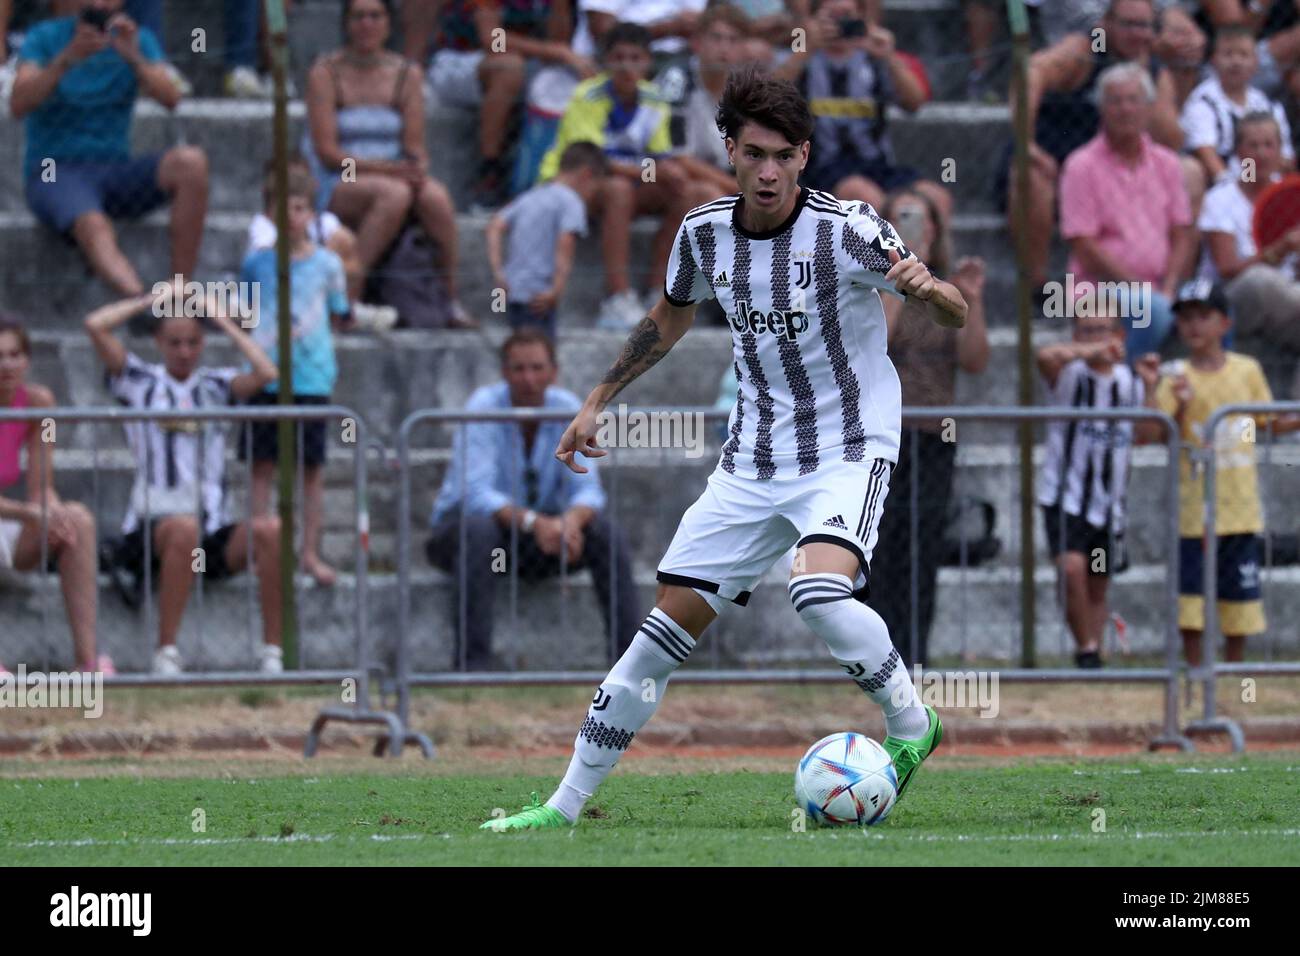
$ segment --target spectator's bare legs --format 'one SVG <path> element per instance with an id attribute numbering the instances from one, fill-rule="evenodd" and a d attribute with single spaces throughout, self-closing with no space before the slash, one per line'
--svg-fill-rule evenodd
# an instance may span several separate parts
<path id="1" fill-rule="evenodd" d="M 1202 631 L 1183 629 L 1181 633 L 1183 638 L 1185 658 L 1190 667 L 1199 667 L 1202 662 Z M 1227 635 L 1225 639 L 1225 653 L 1223 659 L 1227 662 L 1244 662 L 1244 655 L 1245 637 L 1241 635 Z"/>
<path id="2" fill-rule="evenodd" d="M 161 564 L 158 583 L 159 605 L 159 647 L 174 645 L 189 597 L 194 575 L 194 550 L 199 547 L 199 524 L 194 516 L 168 516 L 157 520 L 154 526 L 154 553 Z"/>
<path id="3" fill-rule="evenodd" d="M 324 468 L 320 466 L 304 468 L 303 536 L 302 565 L 304 570 L 323 586 L 332 586 L 336 581 L 336 570 L 321 559 L 320 548 L 323 526 Z"/>
<path id="4" fill-rule="evenodd" d="M 115 230 L 110 219 L 102 212 L 95 211 L 82 214 L 74 221 L 71 232 L 94 274 L 122 297 L 140 296 L 146 290 L 133 266 L 118 246 Z"/>
<path id="5" fill-rule="evenodd" d="M 197 264 L 208 203 L 208 162 L 203 150 L 193 146 L 178 146 L 167 151 L 160 162 L 158 174 L 159 187 L 172 196 L 170 222 L 171 256 L 172 272 L 188 276 L 192 275 Z"/>
<path id="6" fill-rule="evenodd" d="M 415 198 L 415 213 L 427 235 L 437 243 L 440 252 L 438 270 L 449 298 L 453 301 L 458 300 L 458 249 L 457 228 L 454 204 L 445 186 L 431 177 L 426 177 Z"/>
<path id="7" fill-rule="evenodd" d="M 249 507 L 251 516 L 255 518 L 267 515 L 270 509 L 271 488 L 275 469 L 275 462 L 267 461 L 256 461 L 253 465 Z"/>
<path id="8" fill-rule="evenodd" d="M 340 225 L 326 242 L 326 247 L 339 256 L 345 271 L 349 302 L 357 302 L 361 300 L 365 277 L 365 271 L 359 258 L 356 235 L 348 227 Z"/>
<path id="9" fill-rule="evenodd" d="M 1079 651 L 1100 651 L 1092 633 L 1093 617 L 1089 601 L 1085 555 L 1079 552 L 1064 552 L 1057 559 L 1058 573 L 1063 583 L 1066 619 Z"/>
<path id="10" fill-rule="evenodd" d="M 1193 157 L 1184 155 L 1179 157 L 1185 187 L 1191 207 L 1192 223 L 1198 220 L 1202 202 L 1207 188 L 1207 176 L 1203 165 Z"/>
<path id="11" fill-rule="evenodd" d="M 508 132 L 507 126 L 513 106 L 522 93 L 526 76 L 524 59 L 517 53 L 495 53 L 488 50 L 480 62 L 478 74 L 483 92 L 483 99 L 479 116 L 479 152 L 484 161 L 498 160 L 503 152 Z"/>
<path id="12" fill-rule="evenodd" d="M 365 275 L 371 271 L 399 233 L 411 208 L 413 195 L 409 185 L 397 177 L 371 173 L 359 176 L 355 182 L 340 182 L 334 190 L 330 207 L 356 234 L 356 256 Z"/>
<path id="13" fill-rule="evenodd" d="M 1109 580 L 1108 576 L 1085 574 L 1088 608 L 1091 613 L 1090 639 L 1093 649 L 1100 651 L 1109 617 L 1109 611 L 1106 598 Z"/>
<path id="14" fill-rule="evenodd" d="M 226 547 L 226 565 L 235 574 L 247 568 L 248 537 L 250 525 L 252 530 L 255 572 L 258 579 L 264 644 L 279 646 L 281 642 L 280 537 L 280 523 L 277 517 L 256 514 L 250 522 L 239 523 L 229 537 Z"/>
<path id="15" fill-rule="evenodd" d="M 403 41 L 403 52 L 406 58 L 418 64 L 425 65 L 430 50 L 431 38 L 435 29 L 441 4 L 440 0 L 402 0 L 400 11 Z"/>
<path id="16" fill-rule="evenodd" d="M 1025 255 L 1030 286 L 1041 288 L 1046 282 L 1050 249 L 1055 223 L 1056 192 L 1059 168 L 1054 158 L 1036 144 L 1030 144 L 1029 181 L 1029 195 L 1025 199 L 1027 230 Z M 1017 229 L 1017 210 L 1023 197 L 1019 197 L 1014 167 L 1010 171 L 1008 199 L 1008 225 L 1014 237 Z"/>
<path id="17" fill-rule="evenodd" d="M 598 196 L 602 252 L 604 263 L 607 294 L 612 296 L 629 289 L 628 272 L 628 262 L 630 251 L 630 228 L 638 203 L 639 188 L 623 175 L 608 175 L 602 184 Z"/>
<path id="18" fill-rule="evenodd" d="M 49 552 L 56 560 L 78 668 L 94 670 L 97 666 L 96 636 L 97 596 L 98 592 L 95 520 L 86 507 L 76 502 L 63 502 L 51 507 L 51 520 L 57 510 L 65 520 L 72 536 L 71 540 L 50 546 Z M 36 568 L 40 564 L 41 543 L 40 524 L 38 520 L 25 522 L 15 546 L 14 567 L 21 572 Z"/>

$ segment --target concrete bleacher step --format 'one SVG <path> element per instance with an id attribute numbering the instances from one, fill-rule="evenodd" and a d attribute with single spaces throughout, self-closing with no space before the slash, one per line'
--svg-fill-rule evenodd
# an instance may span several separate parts
<path id="1" fill-rule="evenodd" d="M 693 459 L 682 448 L 646 449 L 613 448 L 601 466 L 602 484 L 609 498 L 607 514 L 619 525 L 639 566 L 655 566 L 665 550 L 682 515 L 702 491 L 718 457 L 718 442 L 710 436 Z M 1018 567 L 1020 515 L 1017 448 L 968 442 L 959 430 L 953 496 L 991 502 L 998 513 L 993 531 L 1003 548 L 993 565 Z M 105 449 L 98 453 L 98 472 L 91 467 L 95 456 L 86 449 L 69 448 L 56 457 L 56 485 L 62 497 L 86 503 L 98 516 L 102 537 L 116 535 L 129 498 L 134 469 L 126 449 Z M 1128 499 L 1130 517 L 1127 544 L 1133 562 L 1160 562 L 1169 554 L 1165 449 L 1152 447 L 1135 450 Z M 357 548 L 352 453 L 336 445 L 326 468 L 324 557 L 342 568 L 352 567 Z M 370 529 L 370 557 L 377 568 L 396 568 L 399 484 L 391 461 L 369 468 L 366 502 Z M 413 567 L 425 567 L 424 546 L 430 512 L 445 476 L 455 468 L 448 448 L 414 450 L 411 471 L 411 510 L 405 519 L 411 530 Z M 1261 493 L 1272 530 L 1280 533 L 1298 530 L 1286 504 L 1300 496 L 1300 445 L 1286 444 L 1271 451 L 1272 467 L 1262 470 Z M 228 520 L 241 520 L 247 515 L 247 471 L 231 457 L 226 474 Z M 1036 560 L 1047 561 L 1044 527 L 1034 506 Z M 906 502 L 913 493 L 909 484 L 900 483 L 891 488 L 887 504 Z M 934 493 L 919 473 L 916 497 L 922 509 Z M 1045 455 L 1041 445 L 1034 450 L 1035 470 Z"/>
<path id="2" fill-rule="evenodd" d="M 204 149 L 210 164 L 210 210 L 253 214 L 261 208 L 262 167 L 272 154 L 272 105 L 267 102 L 191 98 L 171 113 L 151 101 L 137 105 L 131 135 L 133 153 L 160 151 L 183 142 Z M 911 115 L 895 108 L 890 113 L 890 131 L 899 163 L 915 166 L 922 176 L 946 183 L 963 212 L 992 211 L 992 184 L 1010 134 L 1010 116 L 1006 105 L 934 102 Z M 459 210 L 469 207 L 476 163 L 477 115 L 461 109 L 431 104 L 426 112 L 426 142 L 433 175 L 446 184 Z M 0 119 L 0 168 L 15 186 L 0 195 L 0 212 L 17 212 L 25 209 L 20 175 L 24 141 L 22 124 L 5 113 Z M 306 129 L 306 109 L 300 100 L 289 103 L 289 149 L 297 150 Z"/>
<path id="3" fill-rule="evenodd" d="M 529 669 L 598 669 L 607 665 L 607 632 L 587 573 L 572 575 L 564 589 L 558 580 L 519 585 L 513 610 L 507 585 L 499 586 L 495 602 L 495 650 L 518 667 Z M 960 655 L 1013 662 L 1020 652 L 1019 587 L 1015 575 L 1001 569 L 966 571 L 944 569 L 939 578 L 936 619 L 930 642 L 932 656 Z M 747 608 L 727 608 L 687 666 L 831 665 L 824 649 L 792 610 L 785 585 L 787 573 L 776 567 L 754 592 Z M 204 588 L 202 614 L 197 595 L 191 597 L 178 643 L 188 670 L 247 670 L 261 634 L 255 604 L 249 605 L 249 579 L 242 575 Z M 70 667 L 71 643 L 55 581 L 44 593 L 36 576 L 0 576 L 0 600 L 6 605 L 6 665 Z M 302 584 L 298 602 L 303 667 L 340 669 L 355 662 L 355 580 L 346 574 L 333 589 Z M 451 580 L 440 573 L 421 571 L 413 576 L 411 594 L 411 664 L 418 671 L 444 670 L 454 665 L 449 603 Z M 1134 653 L 1152 654 L 1164 645 L 1163 567 L 1138 565 L 1112 582 L 1110 604 L 1127 622 L 1127 641 Z M 99 611 L 99 646 L 125 672 L 148 669 L 157 635 L 146 632 L 143 611 L 129 611 L 101 579 Z M 1295 630 L 1287 625 L 1300 613 L 1300 568 L 1265 570 L 1262 581 L 1272 628 L 1262 641 L 1282 656 L 1300 651 Z M 397 633 L 397 591 L 395 575 L 377 574 L 368 577 L 368 633 L 375 662 L 391 668 Z M 1035 575 L 1037 648 L 1045 658 L 1067 651 L 1071 645 L 1056 602 L 1053 571 L 1042 566 Z M 645 610 L 652 606 L 655 586 L 652 569 L 636 574 L 639 600 Z M 42 628 L 42 603 L 48 601 L 49 632 Z"/>
<path id="4" fill-rule="evenodd" d="M 413 410 L 426 408 L 461 409 L 475 388 L 500 381 L 498 346 L 508 332 L 500 318 L 484 335 L 459 331 L 421 332 L 401 331 L 381 336 L 349 335 L 335 337 L 340 372 L 333 400 L 360 413 L 372 436 L 394 447 L 400 422 Z M 629 386 L 617 399 L 631 407 L 712 406 L 718 398 L 722 374 L 732 365 L 731 331 L 716 326 L 693 328 L 653 370 Z M 113 404 L 103 384 L 102 368 L 85 333 L 41 330 L 33 332 L 33 362 L 29 378 L 51 387 L 60 404 L 83 406 Z M 559 385 L 583 398 L 614 362 L 627 336 L 622 332 L 561 329 L 558 345 Z M 1017 403 L 1015 332 L 1010 328 L 990 331 L 991 356 L 989 370 L 980 375 L 958 374 L 956 401 L 962 405 L 1009 405 Z M 204 361 L 209 365 L 239 364 L 240 358 L 231 344 L 218 336 L 208 340 Z M 412 432 L 412 446 L 447 445 L 451 439 L 447 426 L 428 424 Z M 1010 426 L 970 423 L 972 441 L 1011 441 Z M 73 447 L 90 449 L 95 438 L 87 427 L 73 426 L 65 440 Z M 122 431 L 115 426 L 100 426 L 96 437 L 103 447 L 123 447 Z M 128 346 L 151 362 L 158 358 L 152 339 L 131 337 Z M 1061 333 L 1044 325 L 1034 331 L 1036 345 L 1057 340 Z"/>
<path id="5" fill-rule="evenodd" d="M 90 273 L 77 250 L 40 226 L 25 212 L 0 213 L 0 307 L 26 317 L 33 327 L 48 330 L 79 330 L 87 312 L 114 299 L 112 292 Z M 1015 323 L 1015 257 L 1001 218 L 990 214 L 962 215 L 953 222 L 955 255 L 980 255 L 986 262 L 985 304 L 990 326 Z M 458 215 L 459 245 L 458 274 L 461 296 L 468 309 L 485 321 L 493 318 L 494 288 L 485 248 L 486 216 Z M 202 282 L 236 280 L 246 251 L 247 229 L 252 214 L 211 212 L 208 218 L 198 266 L 192 278 Z M 592 267 L 574 271 L 558 313 L 562 327 L 590 329 L 594 326 L 605 292 L 599 237 L 593 232 L 579 242 L 576 258 Z M 167 212 L 159 210 L 142 220 L 118 225 L 119 242 L 147 286 L 171 278 Z M 656 223 L 643 217 L 631 226 L 631 280 L 637 288 L 648 289 L 648 264 Z"/>

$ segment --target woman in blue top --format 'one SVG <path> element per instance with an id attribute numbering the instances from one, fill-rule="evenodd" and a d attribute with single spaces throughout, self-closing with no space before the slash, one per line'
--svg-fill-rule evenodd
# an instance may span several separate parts
<path id="1" fill-rule="evenodd" d="M 458 246 L 454 205 L 446 187 L 427 173 L 429 163 L 424 140 L 425 112 L 421 75 L 406 58 L 385 49 L 391 22 L 390 0 L 346 0 L 343 13 L 346 42 L 342 49 L 321 57 L 313 66 L 307 79 L 308 130 L 302 147 L 320 184 L 319 208 L 332 210 L 357 235 L 357 253 L 364 271 L 371 272 L 412 214 L 441 249 L 436 266 L 451 300 L 451 326 L 464 328 L 476 325 L 459 303 L 457 288 Z"/>

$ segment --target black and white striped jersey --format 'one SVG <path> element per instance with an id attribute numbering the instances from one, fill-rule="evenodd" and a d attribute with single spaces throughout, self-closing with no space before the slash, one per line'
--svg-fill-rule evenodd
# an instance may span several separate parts
<path id="1" fill-rule="evenodd" d="M 1038 501 L 1042 506 L 1058 506 L 1067 514 L 1083 517 L 1090 525 L 1120 534 L 1126 527 L 1126 495 L 1134 428 L 1133 420 L 1055 420 L 1048 423 L 1046 449 L 1039 476 Z M 1054 387 L 1049 389 L 1049 404 L 1075 408 L 1106 409 L 1143 407 L 1145 400 L 1143 383 L 1126 364 L 1117 364 L 1105 376 L 1095 371 L 1082 359 L 1074 359 L 1061 369 Z"/>
<path id="2" fill-rule="evenodd" d="M 151 512 L 172 498 L 188 499 L 191 513 L 196 508 L 199 478 L 200 427 L 206 433 L 203 438 L 202 497 L 205 511 L 203 533 L 212 533 L 225 524 L 223 505 L 226 422 L 156 421 L 128 422 L 124 427 L 136 465 L 135 489 L 122 528 L 124 535 L 133 532 L 142 521 L 134 502 L 142 500 L 144 483 L 149 487 Z M 241 372 L 236 368 L 199 368 L 185 381 L 178 381 L 168 374 L 162 364 L 147 363 L 130 352 L 120 374 L 106 377 L 107 389 L 120 404 L 135 409 L 190 409 L 233 405 L 232 382 Z"/>
<path id="3" fill-rule="evenodd" d="M 867 203 L 842 202 L 828 193 L 802 187 L 789 219 L 770 231 L 756 233 L 741 226 L 742 195 L 728 196 L 691 210 L 678 229 L 666 276 L 665 298 L 678 307 L 716 297 L 731 324 L 737 396 L 718 467 L 733 475 L 764 480 L 807 475 L 827 461 L 897 460 L 901 413 L 900 382 L 887 354 L 887 327 L 878 289 L 894 290 L 883 278 L 890 267 L 888 250 L 911 256 L 893 228 Z"/>

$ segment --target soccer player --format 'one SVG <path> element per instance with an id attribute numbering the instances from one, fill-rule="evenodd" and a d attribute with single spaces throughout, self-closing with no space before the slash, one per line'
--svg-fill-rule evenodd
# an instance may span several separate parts
<path id="1" fill-rule="evenodd" d="M 870 558 L 899 443 L 901 412 L 899 380 L 887 356 L 887 327 L 878 288 L 918 300 L 920 314 L 945 326 L 962 327 L 967 305 L 955 286 L 935 279 L 868 203 L 847 203 L 797 183 L 809 159 L 813 117 L 795 86 L 750 68 L 731 74 L 717 116 L 741 192 L 700 206 L 687 213 L 675 237 L 663 298 L 641 322 L 600 384 L 594 388 L 558 445 L 556 456 L 580 474 L 587 470 L 575 458 L 605 456 L 595 442 L 600 411 L 629 383 L 656 364 L 691 327 L 697 303 L 716 295 L 732 326 L 737 399 L 721 458 L 701 497 L 688 509 L 658 569 L 657 601 L 629 647 L 597 690 L 575 741 L 575 754 L 560 786 L 547 802 L 484 824 L 483 829 L 530 829 L 570 825 L 658 706 L 668 681 L 727 602 L 746 605 L 751 589 L 792 545 L 799 545 L 788 589 L 796 610 L 855 682 L 882 708 L 901 795 L 916 770 L 941 741 L 942 727 L 933 708 L 922 706 L 879 615 L 859 599 L 867 596 Z"/>

